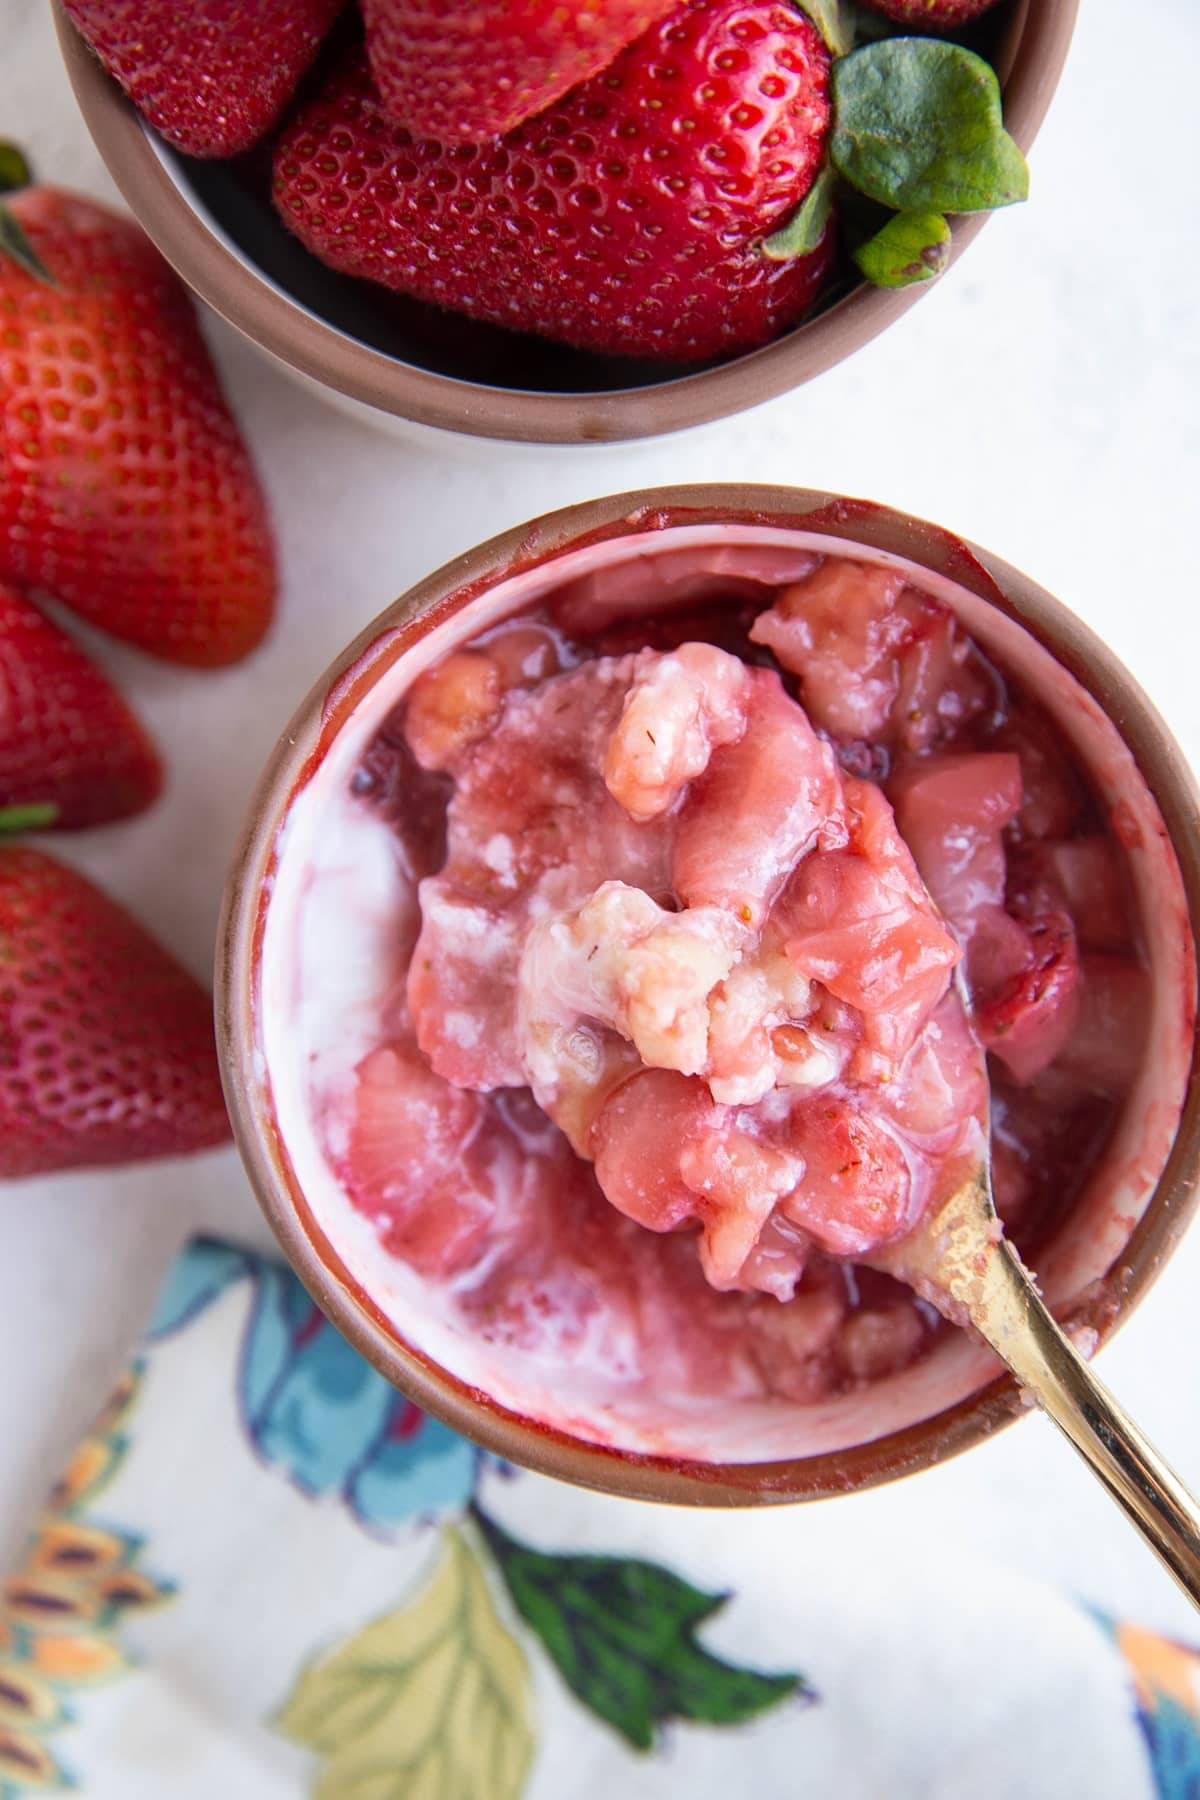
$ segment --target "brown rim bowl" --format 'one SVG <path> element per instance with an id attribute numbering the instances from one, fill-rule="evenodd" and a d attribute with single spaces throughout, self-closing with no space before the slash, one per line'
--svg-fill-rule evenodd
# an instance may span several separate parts
<path id="1" fill-rule="evenodd" d="M 926 283 L 896 291 L 857 286 L 815 317 L 764 348 L 669 378 L 653 366 L 602 359 L 452 318 L 325 269 L 278 223 L 253 158 L 227 164 L 192 162 L 175 154 L 146 126 L 79 37 L 55 0 L 55 14 L 68 74 L 93 140 L 135 216 L 182 278 L 217 313 L 284 364 L 328 391 L 393 417 L 466 435 L 538 443 L 602 444 L 673 432 L 739 412 L 801 385 L 834 365 L 894 323 L 926 290 Z M 1079 0 L 1006 0 L 994 57 L 1003 88 L 1006 124 L 1023 149 L 1029 149 L 1059 81 L 1072 33 Z M 988 216 L 975 214 L 954 222 L 952 255 L 959 256 Z"/>
<path id="2" fill-rule="evenodd" d="M 1120 1112 L 1093 1202 L 1091 1187 L 1037 1264 L 1045 1290 L 1061 1316 L 1102 1340 L 1128 1315 L 1168 1258 L 1194 1209 L 1200 1161 L 1200 1091 L 1195 1038 L 1195 945 L 1200 924 L 1200 797 L 1179 747 L 1126 670 L 1077 618 L 1029 579 L 993 556 L 907 514 L 810 490 L 743 486 L 652 489 L 570 507 L 498 536 L 430 576 L 379 616 L 324 675 L 291 722 L 262 778 L 227 892 L 217 960 L 218 1042 L 235 1133 L 254 1188 L 284 1251 L 323 1310 L 372 1364 L 416 1402 L 497 1454 L 552 1475 L 626 1496 L 678 1503 L 729 1505 L 817 1498 L 886 1482 L 967 1449 L 1022 1412 L 1017 1386 L 961 1334 L 903 1375 L 870 1386 L 867 1401 L 832 1401 L 825 1421 L 803 1407 L 803 1454 L 708 1453 L 636 1454 L 536 1422 L 419 1349 L 359 1284 L 299 1183 L 278 1122 L 263 1036 L 271 1037 L 273 1002 L 263 1002 L 264 949 L 271 909 L 291 879 L 284 828 L 330 758 L 327 791 L 334 793 L 418 667 L 570 573 L 630 555 L 651 556 L 717 535 L 727 542 L 814 547 L 907 563 L 922 586 L 951 603 L 971 632 L 1049 706 L 1122 830 L 1151 972 L 1150 1033 L 1138 1081 Z M 294 972 L 292 952 L 284 949 L 285 984 Z M 292 852 L 291 871 L 308 867 L 301 852 Z"/>

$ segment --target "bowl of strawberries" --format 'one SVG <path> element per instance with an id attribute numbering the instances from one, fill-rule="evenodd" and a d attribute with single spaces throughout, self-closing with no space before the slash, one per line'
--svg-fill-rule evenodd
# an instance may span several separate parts
<path id="1" fill-rule="evenodd" d="M 243 0 L 182 15 L 159 0 L 57 0 L 63 51 L 88 126 L 135 214 L 187 282 L 219 312 L 296 372 L 381 414 L 472 435 L 533 442 L 610 442 L 682 429 L 744 409 L 806 382 L 885 329 L 950 265 L 990 213 L 1028 196 L 1025 159 L 1065 60 L 1078 0 L 619 0 L 564 10 L 544 0 L 270 0 Z"/>

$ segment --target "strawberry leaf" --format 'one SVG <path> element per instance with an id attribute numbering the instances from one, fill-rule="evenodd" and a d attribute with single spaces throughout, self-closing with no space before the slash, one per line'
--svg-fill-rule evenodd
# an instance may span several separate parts
<path id="1" fill-rule="evenodd" d="M 1021 151 L 1003 127 L 1000 88 L 994 71 L 985 60 L 955 44 L 931 39 L 897 37 L 866 46 L 833 64 L 835 123 L 831 141 L 832 161 L 848 182 L 872 198 L 899 211 L 958 213 L 986 210 L 1024 200 L 1028 193 L 1028 169 Z"/>
<path id="2" fill-rule="evenodd" d="M 782 228 L 764 240 L 761 246 L 763 255 L 774 261 L 784 261 L 811 253 L 819 244 L 829 222 L 837 179 L 835 172 L 827 163 L 820 172 L 804 200 Z"/>
<path id="3" fill-rule="evenodd" d="M 30 243 L 23 229 L 8 207 L 0 203 L 0 256 L 7 256 L 34 278 L 51 286 L 55 285 L 51 275 Z"/>
<path id="4" fill-rule="evenodd" d="M 475 1505 L 472 1514 L 494 1556 L 517 1611 L 541 1641 L 575 1696 L 593 1713 L 613 1727 L 638 1751 L 652 1750 L 658 1725 L 677 1718 L 724 1726 L 742 1722 L 792 1696 L 811 1701 L 813 1693 L 799 1674 L 766 1674 L 725 1663 L 696 1642 L 695 1629 L 721 1608 L 729 1596 L 704 1593 L 663 1567 L 641 1560 L 590 1554 L 545 1555 L 513 1539 Z"/>
<path id="5" fill-rule="evenodd" d="M 951 232 L 945 218 L 937 213 L 903 212 L 894 215 L 878 232 L 854 252 L 854 260 L 868 281 L 879 287 L 897 288 L 932 279 L 941 273 L 948 260 Z"/>
<path id="6" fill-rule="evenodd" d="M 30 166 L 23 152 L 15 145 L 8 141 L 0 140 L 0 193 L 16 191 L 32 184 L 33 178 Z"/>
<path id="7" fill-rule="evenodd" d="M 59 809 L 52 803 L 32 803 L 0 808 L 0 838 L 22 832 L 48 828 L 56 822 Z"/>
<path id="8" fill-rule="evenodd" d="M 834 57 L 844 56 L 852 49 L 855 39 L 855 20 L 853 7 L 844 0 L 801 0 L 801 7 L 819 31 L 826 45 Z"/>

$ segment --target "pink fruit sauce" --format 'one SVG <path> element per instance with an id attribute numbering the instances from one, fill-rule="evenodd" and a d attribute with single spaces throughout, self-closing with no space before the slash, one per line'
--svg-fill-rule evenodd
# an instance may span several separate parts
<path id="1" fill-rule="evenodd" d="M 467 1338 L 616 1393 L 655 1390 L 706 1404 L 766 1400 L 812 1404 L 904 1370 L 947 1327 L 872 1263 L 977 1157 L 989 1093 L 998 1209 L 1022 1251 L 1033 1257 L 1088 1183 L 1140 1060 L 1148 992 L 1121 843 L 1053 720 L 904 569 L 791 548 L 723 567 L 719 550 L 658 556 L 652 605 L 618 562 L 560 586 L 427 667 L 383 721 L 343 785 L 373 866 L 353 851 L 329 853 L 323 879 L 350 911 L 375 884 L 374 935 L 321 965 L 346 994 L 353 1058 L 336 1069 L 312 1048 L 306 1102 L 324 1160 L 393 1271 L 408 1271 Z M 960 961 L 987 1059 L 987 1081 L 951 984 Z"/>

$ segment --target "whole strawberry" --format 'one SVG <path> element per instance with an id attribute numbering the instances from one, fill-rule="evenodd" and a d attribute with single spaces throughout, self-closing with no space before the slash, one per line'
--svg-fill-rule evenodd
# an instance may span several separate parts
<path id="1" fill-rule="evenodd" d="M 89 200 L 41 185 L 8 196 L 0 254 L 0 577 L 24 589 L 43 590 L 102 627 L 154 653 L 188 664 L 217 665 L 240 659 L 260 640 L 271 618 L 275 587 L 273 553 L 263 498 L 181 283 L 137 226 Z"/>
<path id="2" fill-rule="evenodd" d="M 582 0 L 576 5 L 563 5 L 560 0 L 420 0 L 362 0 L 370 65 L 385 111 L 416 136 L 432 136 L 444 142 L 478 141 L 505 133 L 605 67 L 629 43 L 676 5 L 679 0 Z"/>
<path id="3" fill-rule="evenodd" d="M 121 818 L 142 810 L 156 797 L 161 785 L 161 768 L 153 745 L 113 686 L 71 639 L 23 597 L 0 585 L 0 826 L 6 813 L 28 815 L 26 823 L 40 827 L 79 828 Z"/>
<path id="4" fill-rule="evenodd" d="M 865 5 L 903 25 L 919 29 L 952 30 L 966 25 L 997 4 L 997 0 L 865 0 Z"/>
<path id="5" fill-rule="evenodd" d="M 340 270 L 500 325 L 543 334 L 595 351 L 682 361 L 699 360 L 764 343 L 807 312 L 828 268 L 833 234 L 827 232 L 815 251 L 786 262 L 763 257 L 761 243 L 805 198 L 821 163 L 830 117 L 828 51 L 812 22 L 781 0 L 685 0 L 685 4 L 544 115 L 476 148 L 416 139 L 388 121 L 362 56 L 353 56 L 284 131 L 275 154 L 275 198 L 284 219 L 318 257 Z"/>
<path id="6" fill-rule="evenodd" d="M 196 157 L 228 157 L 250 148 L 274 125 L 342 6 L 343 0 L 179 0 L 63 0 L 65 10 L 100 60 L 150 124 L 179 149 Z"/>
<path id="7" fill-rule="evenodd" d="M 32 849 L 0 846 L 0 1176 L 11 1177 L 195 1151 L 224 1141 L 230 1135 L 217 1069 L 211 1003 L 206 991 L 122 909 L 74 871 Z"/>

